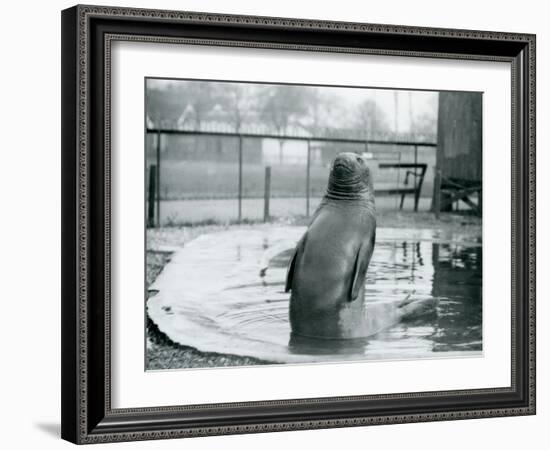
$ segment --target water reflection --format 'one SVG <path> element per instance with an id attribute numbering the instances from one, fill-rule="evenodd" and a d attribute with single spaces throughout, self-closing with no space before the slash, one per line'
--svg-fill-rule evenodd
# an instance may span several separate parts
<path id="1" fill-rule="evenodd" d="M 467 247 L 448 244 L 432 244 L 432 263 L 434 267 L 434 274 L 432 295 L 443 299 L 437 309 L 436 329 L 432 338 L 434 342 L 434 351 L 446 351 L 456 349 L 462 349 L 481 350 L 482 344 L 482 250 L 481 246 Z"/>
<path id="2" fill-rule="evenodd" d="M 369 338 L 351 339 L 319 339 L 296 335 L 292 333 L 290 333 L 289 348 L 290 352 L 297 354 L 324 355 L 340 354 L 341 355 L 355 355 L 364 353 L 369 343 Z"/>
<path id="3" fill-rule="evenodd" d="M 270 361 L 288 363 L 376 359 L 401 359 L 474 354 L 482 350 L 482 299 L 481 283 L 482 245 L 470 236 L 444 235 L 425 230 L 377 229 L 377 243 L 366 279 L 365 303 L 371 334 L 364 339 L 342 340 L 311 339 L 291 335 L 288 319 L 289 294 L 283 292 L 286 268 L 296 242 L 304 231 L 303 227 L 252 227 L 247 230 L 234 230 L 200 237 L 176 254 L 151 288 L 159 292 L 149 300 L 148 311 L 154 323 L 174 341 L 204 351 L 252 356 Z"/>

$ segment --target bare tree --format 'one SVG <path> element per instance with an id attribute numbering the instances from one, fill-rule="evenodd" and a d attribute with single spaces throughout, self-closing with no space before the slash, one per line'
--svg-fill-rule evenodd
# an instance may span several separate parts
<path id="1" fill-rule="evenodd" d="M 228 83 L 221 88 L 218 94 L 219 102 L 222 112 L 221 117 L 224 122 L 230 123 L 235 132 L 240 132 L 245 122 L 250 121 L 252 116 L 256 113 L 257 107 L 257 96 L 255 95 L 256 87 L 251 84 Z"/>
<path id="2" fill-rule="evenodd" d="M 371 138 L 375 136 L 379 136 L 389 131 L 389 127 L 384 113 L 375 101 L 371 99 L 365 99 L 357 108 L 355 119 L 355 126 L 361 130 L 367 138 Z"/>
<path id="3" fill-rule="evenodd" d="M 152 80 L 148 84 L 146 89 L 147 111 L 150 120 L 157 125 L 162 126 L 167 126 L 184 125 L 191 123 L 198 129 L 200 129 L 201 123 L 205 120 L 216 104 L 218 100 L 217 96 L 217 83 L 203 82 L 177 81 Z"/>
<path id="4" fill-rule="evenodd" d="M 321 134 L 321 130 L 328 128 L 334 128 L 342 116 L 342 109 L 337 97 L 319 88 L 308 88 L 305 92 L 306 113 L 300 122 L 301 127 L 313 135 Z"/>
<path id="5" fill-rule="evenodd" d="M 307 95 L 304 86 L 280 85 L 272 85 L 270 86 L 264 86 L 259 93 L 259 115 L 261 120 L 274 129 L 275 133 L 279 135 L 283 135 L 288 132 L 290 126 L 299 124 L 301 118 L 307 114 Z M 279 138 L 279 157 L 281 164 L 283 160 L 283 150 L 284 140 Z"/>
<path id="6" fill-rule="evenodd" d="M 204 82 L 187 82 L 180 85 L 180 95 L 184 104 L 188 105 L 192 111 L 191 116 L 196 129 L 200 129 L 203 122 L 207 119 L 208 115 L 214 108 L 218 101 L 218 83 Z"/>
<path id="7" fill-rule="evenodd" d="M 152 122 L 153 126 L 160 127 L 170 127 L 175 125 L 178 119 L 183 112 L 183 107 L 177 94 L 178 90 L 177 86 L 173 83 L 161 83 L 156 80 L 148 80 L 146 88 L 146 107 L 148 119 Z"/>
<path id="8" fill-rule="evenodd" d="M 428 110 L 415 117 L 415 126 L 414 131 L 416 135 L 427 137 L 433 140 L 437 134 L 438 111 L 439 103 L 439 94 L 437 93 L 430 97 L 426 105 Z"/>

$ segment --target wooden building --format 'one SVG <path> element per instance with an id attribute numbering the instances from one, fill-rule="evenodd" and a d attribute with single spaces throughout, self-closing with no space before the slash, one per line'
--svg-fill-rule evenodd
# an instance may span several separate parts
<path id="1" fill-rule="evenodd" d="M 434 185 L 434 209 L 436 213 L 440 211 L 450 211 L 465 205 L 481 216 L 482 168 L 482 93 L 464 92 L 439 92 L 438 133 L 436 163 L 436 181 Z"/>

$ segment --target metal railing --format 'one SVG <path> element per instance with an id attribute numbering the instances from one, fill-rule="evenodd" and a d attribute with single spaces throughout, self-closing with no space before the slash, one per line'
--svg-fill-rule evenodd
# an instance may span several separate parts
<path id="1" fill-rule="evenodd" d="M 378 145 L 412 147 L 414 151 L 414 163 L 380 163 L 379 167 L 383 169 L 398 168 L 414 169 L 407 171 L 405 181 L 407 185 L 409 175 L 413 177 L 413 188 L 380 189 L 375 192 L 390 195 L 394 194 L 401 195 L 400 209 L 402 209 L 405 195 L 413 193 L 415 200 L 415 211 L 418 211 L 418 202 L 422 185 L 428 164 L 418 163 L 418 147 L 438 147 L 436 142 L 424 140 L 417 141 L 409 139 L 411 137 L 406 135 L 406 139 L 371 139 L 367 138 L 336 136 L 311 136 L 296 134 L 288 134 L 218 131 L 214 130 L 196 130 L 169 128 L 165 129 L 157 128 L 148 128 L 145 133 L 157 136 L 156 143 L 156 164 L 152 164 L 149 175 L 149 180 L 154 182 L 154 187 L 149 186 L 148 195 L 148 226 L 160 225 L 161 147 L 163 135 L 200 136 L 238 138 L 238 207 L 237 222 L 242 221 L 243 177 L 243 139 L 252 138 L 303 141 L 307 143 L 305 195 L 306 201 L 306 216 L 310 216 L 310 187 L 311 143 L 334 143 L 357 144 L 364 146 L 365 152 L 369 152 L 369 146 Z M 269 219 L 269 196 L 271 172 L 266 166 L 264 202 L 264 220 Z M 156 209 L 151 204 L 155 203 Z"/>

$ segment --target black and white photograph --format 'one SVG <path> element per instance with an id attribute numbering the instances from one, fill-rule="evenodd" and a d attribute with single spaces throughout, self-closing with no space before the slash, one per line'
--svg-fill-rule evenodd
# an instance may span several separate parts
<path id="1" fill-rule="evenodd" d="M 519 3 L 463 0 L 453 8 L 435 0 L 363 2 L 216 0 L 113 0 L 81 4 L 65 0 L 46 2 L 6 2 L 2 28 L 3 61 L 2 256 L 3 293 L 2 449 L 61 450 L 80 445 L 110 445 L 106 449 L 340 450 L 341 446 L 412 450 L 538 449 L 548 436 L 550 390 L 537 381 L 549 377 L 549 343 L 550 287 L 543 279 L 550 270 L 550 233 L 549 177 L 544 170 L 550 166 L 550 89 L 544 80 L 550 77 L 550 29 L 544 3 L 530 0 Z"/>
<path id="2" fill-rule="evenodd" d="M 263 365 L 479 357 L 483 356 L 482 173 L 482 92 L 409 90 L 405 87 L 335 86 L 189 79 L 145 78 L 144 97 L 146 266 L 145 307 L 145 369 L 149 371 Z"/>

